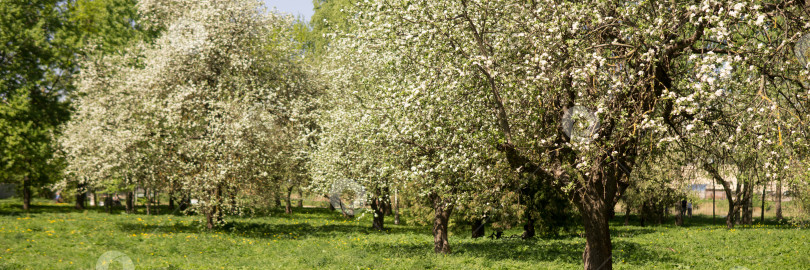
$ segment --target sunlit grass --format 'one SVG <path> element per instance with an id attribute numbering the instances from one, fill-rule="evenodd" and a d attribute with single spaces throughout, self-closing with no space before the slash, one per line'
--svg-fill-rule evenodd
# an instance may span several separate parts
<path id="1" fill-rule="evenodd" d="M 328 268 L 351 269 L 530 269 L 543 268 L 570 269 L 581 268 L 581 255 L 585 242 L 577 230 L 568 235 L 553 239 L 520 240 L 470 239 L 467 228 L 456 228 L 450 238 L 453 254 L 445 256 L 432 254 L 432 238 L 429 227 L 387 225 L 388 232 L 371 231 L 369 215 L 349 220 L 323 209 L 298 209 L 291 215 L 275 212 L 259 217 L 228 217 L 233 223 L 214 231 L 203 230 L 194 216 L 108 214 L 95 209 L 80 212 L 72 210 L 71 206 L 38 201 L 31 213 L 21 212 L 19 201 L 3 200 L 0 204 L 0 269 L 94 269 L 100 256 L 109 251 L 118 251 L 128 255 L 138 269 L 321 269 Z M 646 227 L 613 225 L 614 267 L 618 269 L 649 269 L 670 268 L 727 269 L 738 266 L 754 269 L 799 269 L 810 264 L 810 234 L 807 229 L 777 224 L 746 226 L 726 231 L 721 222 L 711 226 L 711 218 L 696 218 L 687 222 L 687 227 L 658 226 Z M 505 235 L 518 234 L 519 230 L 507 231 Z"/>

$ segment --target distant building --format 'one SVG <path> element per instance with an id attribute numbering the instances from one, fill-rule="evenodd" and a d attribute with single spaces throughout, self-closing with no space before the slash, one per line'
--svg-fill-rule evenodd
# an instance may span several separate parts
<path id="1" fill-rule="evenodd" d="M 689 181 L 691 191 L 701 199 L 708 199 L 713 197 L 716 199 L 725 199 L 726 195 L 723 185 L 717 184 L 711 176 L 703 169 L 696 168 L 694 164 L 689 164 L 684 170 L 684 175 Z M 733 192 L 736 188 L 737 179 L 736 174 L 737 168 L 729 165 L 720 167 L 720 173 L 724 180 L 728 183 Z"/>

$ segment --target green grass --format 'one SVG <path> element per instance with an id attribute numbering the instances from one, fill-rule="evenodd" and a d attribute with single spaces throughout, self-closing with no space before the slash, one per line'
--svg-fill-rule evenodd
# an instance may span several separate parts
<path id="1" fill-rule="evenodd" d="M 432 238 L 429 227 L 392 225 L 386 218 L 388 232 L 371 231 L 369 214 L 358 219 L 344 220 L 339 214 L 322 209 L 295 209 L 296 213 L 288 215 L 275 211 L 260 217 L 228 217 L 233 222 L 224 228 L 207 232 L 197 224 L 198 217 L 165 214 L 153 216 L 120 213 L 108 214 L 99 209 L 76 211 L 67 205 L 38 200 L 30 213 L 23 213 L 18 200 L 0 200 L 0 269 L 93 269 L 101 255 L 111 250 L 126 254 L 138 269 L 431 269 L 581 269 L 581 254 L 586 241 L 575 232 L 553 239 L 520 240 L 516 239 L 470 239 L 467 227 L 457 227 L 450 238 L 453 254 L 445 256 L 432 254 Z M 787 225 L 765 224 L 726 230 L 719 219 L 717 225 L 711 225 L 711 217 L 697 217 L 689 221 L 685 227 L 659 226 L 648 227 L 622 226 L 620 215 L 612 226 L 614 253 L 614 267 L 618 269 L 659 269 L 663 268 L 728 269 L 739 266 L 751 269 L 800 269 L 810 265 L 810 231 Z M 519 234 L 518 229 L 505 234 Z"/>

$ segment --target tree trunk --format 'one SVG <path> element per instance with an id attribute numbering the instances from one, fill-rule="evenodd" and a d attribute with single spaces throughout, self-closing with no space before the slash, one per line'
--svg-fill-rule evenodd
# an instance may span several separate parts
<path id="1" fill-rule="evenodd" d="M 83 210 L 85 209 L 85 205 L 86 197 L 87 197 L 85 187 L 86 185 L 83 183 L 81 183 L 77 185 L 77 190 L 76 188 L 77 193 L 76 196 L 75 209 L 79 210 Z"/>
<path id="2" fill-rule="evenodd" d="M 180 200 L 178 204 L 178 207 L 180 211 L 185 211 L 190 205 L 190 197 L 188 194 L 184 194 Z"/>
<path id="3" fill-rule="evenodd" d="M 523 239 L 528 239 L 533 238 L 536 234 L 535 225 L 535 221 L 531 214 L 527 214 L 527 221 L 525 225 L 524 223 L 524 231 L 521 237 Z"/>
<path id="4" fill-rule="evenodd" d="M 767 182 L 764 182 L 766 183 L 763 183 L 763 188 L 761 200 L 761 214 L 760 221 L 763 225 L 764 223 L 765 203 L 766 197 Z"/>
<path id="5" fill-rule="evenodd" d="M 128 191 L 126 194 L 126 212 L 130 214 L 134 213 L 134 191 Z"/>
<path id="6" fill-rule="evenodd" d="M 383 209 L 384 205 L 381 198 L 375 196 L 371 201 L 371 207 L 373 211 L 373 221 L 372 228 L 373 228 L 379 231 L 384 231 L 384 211 Z"/>
<path id="7" fill-rule="evenodd" d="M 629 217 L 631 213 L 631 209 L 629 205 L 630 204 L 625 204 L 625 210 L 624 221 L 624 225 L 627 226 L 629 225 Z"/>
<path id="8" fill-rule="evenodd" d="M 445 204 L 438 195 L 432 195 L 433 207 L 435 212 L 433 229 L 434 243 L 434 252 L 436 253 L 449 254 L 451 251 L 448 239 L 448 228 L 449 220 L 453 207 Z"/>
<path id="9" fill-rule="evenodd" d="M 754 184 L 750 182 L 746 184 L 746 190 L 744 203 L 745 203 L 744 207 L 743 216 L 743 223 L 747 225 L 753 225 L 753 202 L 754 192 L 753 194 Z"/>
<path id="10" fill-rule="evenodd" d="M 281 199 L 281 195 L 280 191 L 275 191 L 277 192 L 274 192 L 273 196 L 275 207 L 280 207 L 282 206 Z"/>
<path id="11" fill-rule="evenodd" d="M 23 179 L 23 210 L 26 211 L 30 210 L 31 199 L 32 195 L 31 192 L 29 176 L 25 175 Z"/>
<path id="12" fill-rule="evenodd" d="M 145 205 L 146 211 L 146 215 L 151 215 L 151 198 L 150 200 L 151 195 L 148 189 L 144 188 Z"/>
<path id="13" fill-rule="evenodd" d="M 331 211 L 335 211 L 336 210 L 334 206 L 331 201 L 331 199 L 328 195 L 324 195 L 324 196 L 327 200 L 328 205 L 328 209 Z"/>
<path id="14" fill-rule="evenodd" d="M 212 208 L 207 210 L 206 209 L 206 214 L 207 228 L 210 230 L 214 228 L 214 211 L 216 211 Z"/>
<path id="15" fill-rule="evenodd" d="M 685 207 L 683 207 L 679 202 L 678 208 L 678 212 L 676 216 L 676 226 L 683 226 L 684 216 L 684 212 L 686 211 Z"/>
<path id="16" fill-rule="evenodd" d="M 217 204 L 215 207 L 215 213 L 214 211 L 215 217 L 217 222 L 220 223 L 224 220 L 224 210 L 222 206 L 223 206 L 224 202 L 223 193 L 223 189 L 222 184 L 217 185 L 216 196 L 216 200 Z"/>
<path id="17" fill-rule="evenodd" d="M 582 194 L 581 202 L 577 204 L 581 213 L 586 236 L 586 243 L 585 250 L 583 254 L 584 269 L 612 269 L 612 245 L 610 236 L 608 219 L 609 215 L 609 208 L 599 196 L 595 196 L 588 194 Z"/>
<path id="18" fill-rule="evenodd" d="M 394 202 L 394 223 L 395 225 L 399 225 L 400 223 L 400 216 L 399 211 L 398 196 L 397 192 L 395 189 Z"/>
<path id="19" fill-rule="evenodd" d="M 287 214 L 291 214 L 292 212 L 291 199 L 291 195 L 293 188 L 294 187 L 290 187 L 287 189 L 286 198 L 285 213 Z"/>
<path id="20" fill-rule="evenodd" d="M 743 197 L 744 191 L 741 189 L 740 184 L 741 181 L 738 181 L 736 189 L 736 200 L 734 200 L 735 204 L 736 204 L 734 208 L 734 224 L 740 224 L 741 219 L 740 215 L 740 211 L 742 204 L 744 196 Z"/>
<path id="21" fill-rule="evenodd" d="M 777 220 L 781 220 L 783 219 L 782 208 L 782 182 L 780 178 L 777 183 L 776 196 L 776 201 L 775 208 L 776 214 L 775 212 L 776 218 Z"/>
<path id="22" fill-rule="evenodd" d="M 384 200 L 382 201 L 383 205 L 383 210 L 385 215 L 389 216 L 393 215 L 393 208 L 390 196 L 389 195 L 385 195 L 387 196 L 384 196 Z M 386 191 L 386 194 L 388 194 L 388 191 Z"/>
<path id="23" fill-rule="evenodd" d="M 204 208 L 208 208 L 205 211 L 207 226 L 208 229 L 213 229 L 216 223 L 222 222 L 222 210 L 221 206 L 223 202 L 222 193 L 222 187 L 220 183 L 214 191 L 214 204 L 212 208 L 209 204 Z"/>
<path id="24" fill-rule="evenodd" d="M 473 222 L 471 227 L 472 231 L 471 236 L 473 238 L 479 238 L 485 236 L 485 230 L 484 223 L 482 218 L 476 218 Z"/>
<path id="25" fill-rule="evenodd" d="M 304 198 L 302 190 L 301 190 L 299 186 L 298 191 L 298 198 L 299 196 L 298 204 L 297 208 L 303 208 L 303 202 Z"/>
<path id="26" fill-rule="evenodd" d="M 109 193 L 107 193 L 104 200 L 104 207 L 108 214 L 112 214 L 112 209 L 114 204 L 114 200 L 113 199 Z"/>
<path id="27" fill-rule="evenodd" d="M 168 209 L 171 211 L 175 210 L 174 192 L 170 190 L 169 195 Z"/>
<path id="28" fill-rule="evenodd" d="M 726 219 L 726 224 L 728 229 L 732 229 L 734 227 L 735 223 L 735 205 L 733 197 L 729 196 L 727 196 L 727 200 L 729 205 L 728 207 L 728 211 Z M 729 193 L 731 192 L 726 192 Z"/>
<path id="29" fill-rule="evenodd" d="M 647 203 L 645 200 L 642 204 L 641 209 L 639 213 L 640 217 L 640 225 L 641 227 L 645 227 L 647 218 L 647 207 L 648 209 Z"/>
<path id="30" fill-rule="evenodd" d="M 655 218 L 657 222 L 658 220 L 658 225 L 660 225 L 664 224 L 664 213 L 665 213 L 667 209 L 666 206 L 665 208 L 663 203 L 655 203 Z M 608 218 L 610 216 L 609 212 L 608 214 Z"/>
<path id="31" fill-rule="evenodd" d="M 735 208 L 734 197 L 731 190 L 730 186 L 722 177 L 717 170 L 709 164 L 703 164 L 704 169 L 709 173 L 714 180 L 714 182 L 720 184 L 724 189 L 728 203 L 728 213 L 726 219 L 727 228 L 731 230 L 734 226 L 734 221 Z M 713 196 L 715 195 L 713 190 Z"/>

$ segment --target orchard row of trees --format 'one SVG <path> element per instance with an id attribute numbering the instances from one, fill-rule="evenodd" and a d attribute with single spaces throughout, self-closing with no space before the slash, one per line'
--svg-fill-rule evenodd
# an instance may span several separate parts
<path id="1" fill-rule="evenodd" d="M 32 35 L 30 44 L 3 50 L 2 60 L 20 67 L 15 70 L 4 68 L 0 112 L 4 177 L 28 185 L 58 178 L 55 189 L 128 191 L 139 188 L 166 192 L 177 200 L 199 199 L 191 210 L 203 213 L 208 229 L 223 224 L 225 215 L 264 206 L 267 201 L 286 196 L 289 213 L 291 192 L 303 188 L 320 197 L 347 183 L 363 187 L 376 229 L 383 229 L 385 214 L 400 197 L 416 215 L 430 215 L 436 253 L 450 253 L 448 226 L 453 215 L 474 223 L 473 230 L 488 222 L 501 229 L 524 224 L 524 237 L 534 237 L 537 225 L 550 234 L 569 224 L 572 216 L 578 217 L 586 232 L 585 269 L 609 269 L 613 262 L 609 223 L 618 202 L 652 220 L 684 195 L 686 180 L 704 174 L 724 188 L 728 200 L 727 227 L 752 222 L 754 189 L 775 182 L 807 194 L 810 90 L 807 58 L 810 54 L 808 8 L 803 1 L 509 1 L 503 0 L 405 1 L 315 1 L 316 12 L 310 25 L 264 10 L 256 0 L 45 1 L 35 8 L 22 2 L 1 5 L 7 9 L 34 10 L 8 14 L 3 20 L 22 21 L 23 14 L 51 15 L 40 24 L 22 23 L 14 27 L 46 30 L 51 32 L 21 31 Z M 46 65 L 41 43 L 53 46 L 53 65 Z M 65 172 L 59 176 L 41 174 L 47 171 Z M 63 35 L 60 29 L 81 29 Z M 47 103 L 34 95 L 48 96 Z"/>
<path id="2" fill-rule="evenodd" d="M 535 185 L 552 194 L 566 196 L 576 206 L 586 232 L 587 243 L 583 257 L 585 269 L 598 269 L 611 265 L 611 245 L 608 221 L 617 202 L 632 186 L 640 196 L 678 192 L 675 180 L 691 167 L 704 171 L 726 190 L 729 200 L 728 227 L 734 226 L 734 213 L 747 208 L 755 184 L 787 178 L 806 182 L 808 93 L 806 55 L 807 8 L 803 1 L 666 1 L 634 2 L 598 1 L 459 1 L 371 1 L 358 4 L 357 24 L 364 28 L 347 32 L 330 47 L 331 79 L 330 93 L 344 92 L 334 99 L 335 116 L 354 118 L 333 130 L 343 130 L 360 122 L 372 124 L 367 130 L 377 138 L 354 142 L 369 142 L 367 153 L 379 153 L 375 149 L 382 146 L 404 175 L 399 178 L 432 202 L 436 215 L 434 226 L 437 252 L 450 252 L 444 232 L 447 218 L 454 208 L 484 206 L 491 200 L 503 202 L 509 194 Z M 739 179 L 735 195 L 726 178 L 731 172 Z M 327 130 L 323 135 L 346 137 Z M 368 176 L 380 176 L 378 172 L 368 171 Z"/>

